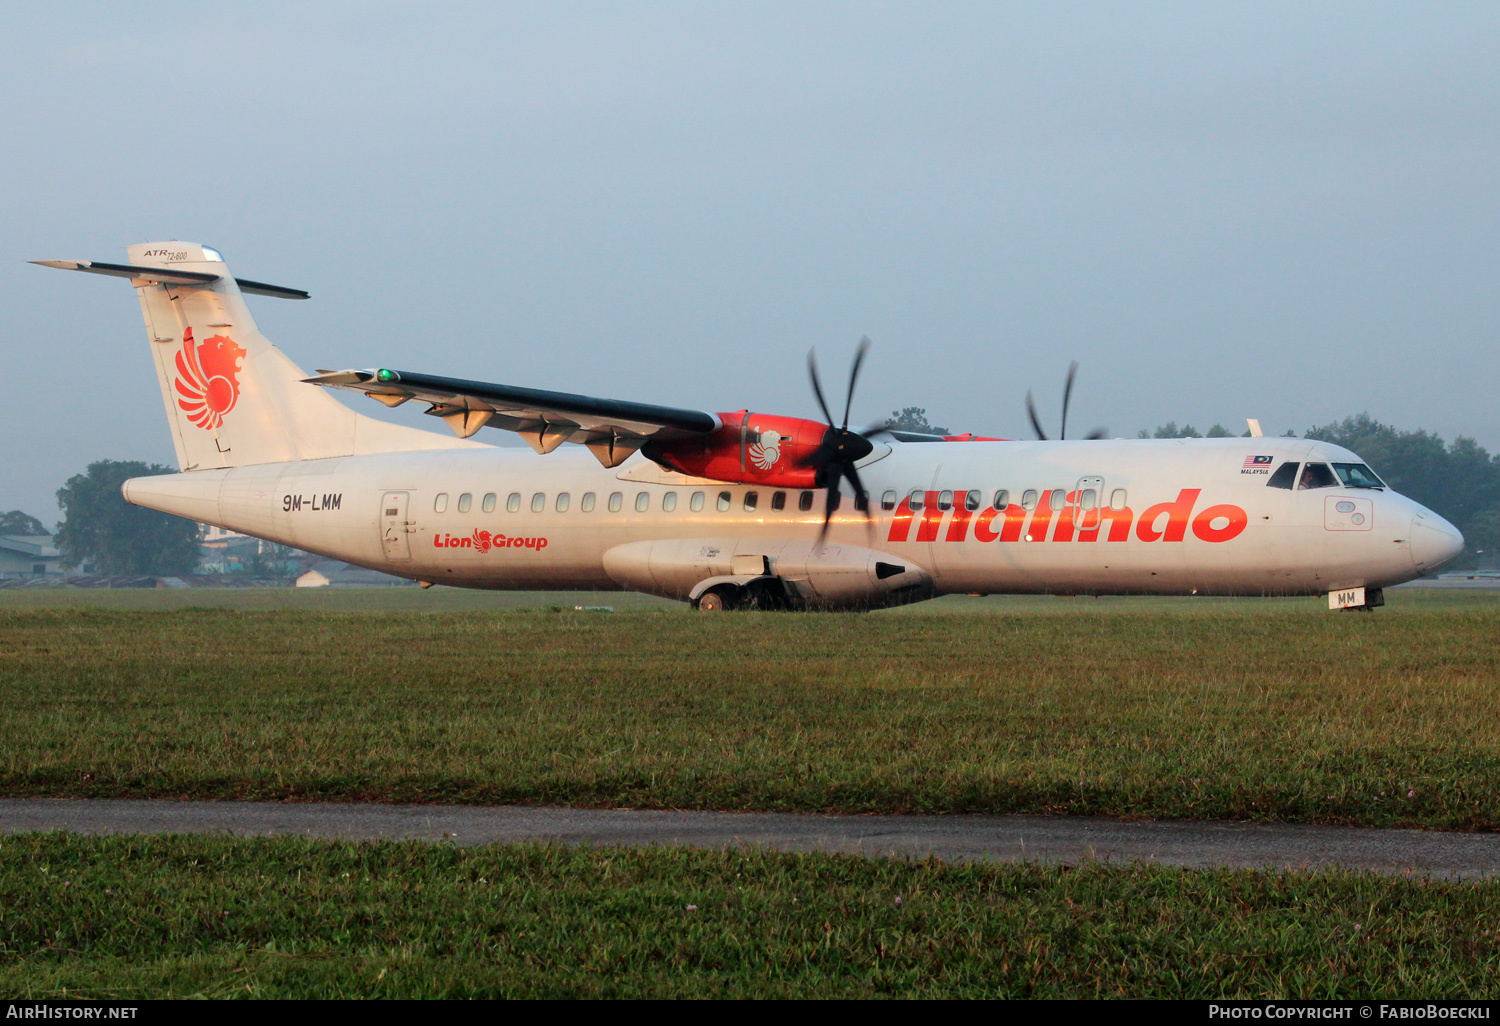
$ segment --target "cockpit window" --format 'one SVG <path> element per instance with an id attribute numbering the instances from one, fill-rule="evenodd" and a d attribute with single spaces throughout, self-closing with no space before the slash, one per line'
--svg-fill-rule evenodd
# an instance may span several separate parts
<path id="1" fill-rule="evenodd" d="M 1309 462 L 1305 466 L 1298 482 L 1298 490 L 1315 489 L 1337 487 L 1338 482 L 1333 473 L 1326 464 Z"/>
<path id="2" fill-rule="evenodd" d="M 1332 466 L 1345 487 L 1356 488 L 1374 488 L 1383 489 L 1385 485 L 1366 465 L 1354 463 L 1333 463 Z"/>
<path id="3" fill-rule="evenodd" d="M 1268 487 L 1290 490 L 1294 487 L 1297 476 L 1297 471 L 1300 466 L 1300 462 L 1284 462 L 1271 476 L 1266 483 Z"/>

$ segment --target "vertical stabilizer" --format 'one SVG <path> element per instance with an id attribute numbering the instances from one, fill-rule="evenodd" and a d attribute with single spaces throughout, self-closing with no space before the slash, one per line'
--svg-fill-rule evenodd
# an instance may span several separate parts
<path id="1" fill-rule="evenodd" d="M 384 452 L 480 446 L 474 442 L 374 420 L 344 407 L 325 390 L 302 382 L 307 375 L 258 332 L 242 292 L 304 299 L 305 293 L 254 282 L 236 282 L 217 251 L 194 243 L 170 242 L 130 246 L 127 265 L 51 260 L 48 265 L 130 278 L 139 298 L 180 468 L 184 471 Z"/>

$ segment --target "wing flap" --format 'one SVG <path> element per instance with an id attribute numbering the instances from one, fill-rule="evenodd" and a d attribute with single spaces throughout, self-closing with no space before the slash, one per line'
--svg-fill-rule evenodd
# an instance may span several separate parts
<path id="1" fill-rule="evenodd" d="M 390 407 L 415 399 L 429 404 L 428 414 L 443 418 L 458 437 L 468 437 L 486 425 L 520 434 L 539 454 L 551 453 L 565 442 L 586 445 L 605 466 L 617 466 L 649 439 L 666 440 L 708 435 L 722 426 L 718 417 L 706 412 L 387 369 L 327 371 L 305 380 L 311 384 L 362 392 Z"/>

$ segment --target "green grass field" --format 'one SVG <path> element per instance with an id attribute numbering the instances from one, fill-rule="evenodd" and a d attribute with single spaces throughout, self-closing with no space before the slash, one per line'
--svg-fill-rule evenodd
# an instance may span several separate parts
<path id="1" fill-rule="evenodd" d="M 477 608 L 415 613 L 405 603 L 525 600 L 436 589 L 424 592 L 53 593 L 74 605 L 25 608 L 39 593 L 5 593 L 0 625 L 0 793 L 8 796 L 126 796 L 569 804 L 639 808 L 1062 813 L 1406 825 L 1489 830 L 1500 826 L 1500 602 L 1496 593 L 1398 592 L 1375 614 L 1329 614 L 1314 600 L 951 599 L 909 612 L 872 615 L 685 615 L 679 607 L 574 613 L 597 597 L 529 597 L 537 609 Z M 99 599 L 142 605 L 187 601 L 206 608 L 88 608 Z M 257 601 L 297 602 L 301 608 L 243 608 Z"/>
<path id="2" fill-rule="evenodd" d="M 1126 868 L 951 865 L 846 856 L 502 845 L 459 849 L 448 845 L 194 838 L 85 838 L 52 834 L 0 837 L 0 990 L 11 998 L 272 997 L 870 997 L 970 997 L 1491 998 L 1500 964 L 1500 885 L 1397 880 L 1356 873 L 1192 872 L 1135 865 Z"/>

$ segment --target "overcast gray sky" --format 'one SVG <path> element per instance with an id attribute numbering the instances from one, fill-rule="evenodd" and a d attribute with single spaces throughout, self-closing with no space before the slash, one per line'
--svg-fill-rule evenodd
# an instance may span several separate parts
<path id="1" fill-rule="evenodd" d="M 123 259 L 126 244 L 177 237 L 220 247 L 235 274 L 312 291 L 306 304 L 251 298 L 261 329 L 304 368 L 382 365 L 718 411 L 742 408 L 815 417 L 803 364 L 815 344 L 828 377 L 839 378 L 860 335 L 874 340 L 854 419 L 872 423 L 896 406 L 919 405 L 950 429 L 1028 437 L 1023 396 L 1034 385 L 1045 420 L 1054 423 L 1068 360 L 1083 363 L 1071 423 L 1126 436 L 1169 420 L 1302 429 L 1358 412 L 1499 448 L 1500 5 L 1428 3 L 939 4 L 807 3 L 275 4 L 6 4 L 0 12 L 0 290 L 6 375 L 0 505 L 55 520 L 54 490 L 95 458 L 174 460 L 136 301 L 126 283 L 27 266 L 33 258 Z M 426 425 L 422 417 L 361 402 L 356 409 Z"/>

